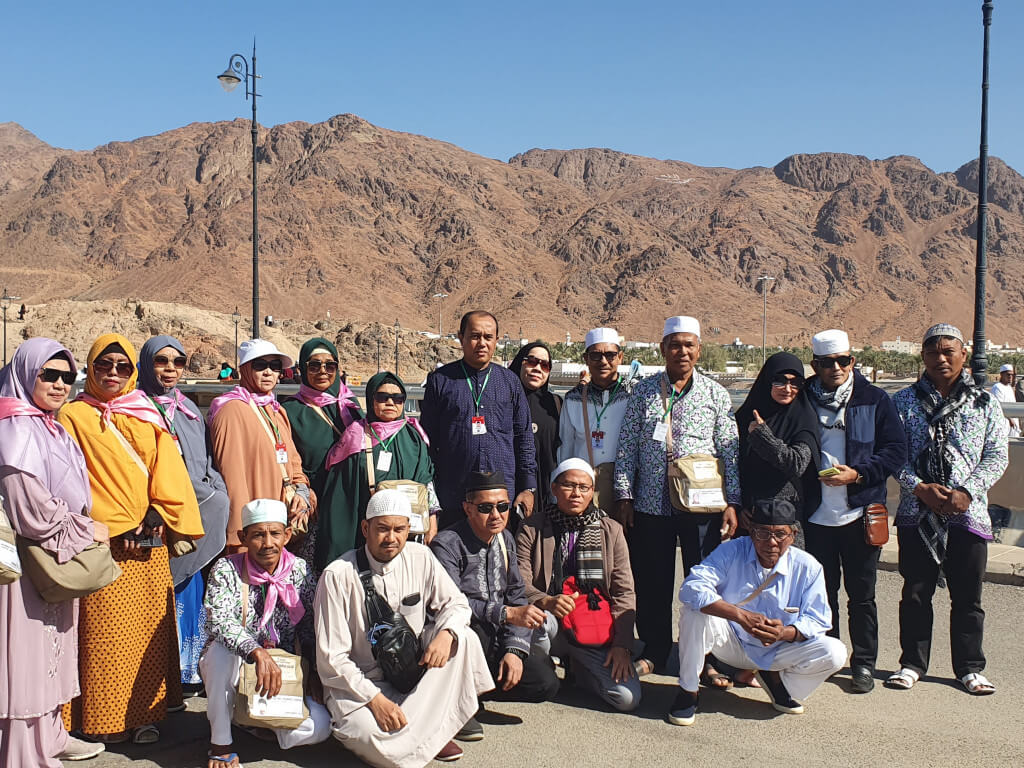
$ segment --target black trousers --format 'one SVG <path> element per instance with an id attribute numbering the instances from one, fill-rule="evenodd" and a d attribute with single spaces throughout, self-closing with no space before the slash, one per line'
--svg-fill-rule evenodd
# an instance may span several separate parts
<path id="1" fill-rule="evenodd" d="M 985 668 L 986 660 L 982 649 L 984 614 L 981 604 L 983 577 L 986 569 L 988 542 L 963 528 L 950 526 L 946 557 L 943 567 L 951 602 L 950 625 L 950 641 L 953 671 L 957 679 L 973 672 L 980 672 Z M 904 582 L 899 610 L 901 651 L 900 664 L 923 675 L 929 667 L 933 621 L 932 598 L 936 587 L 939 569 L 924 544 L 917 528 L 902 527 L 898 529 L 899 553 L 899 570 Z"/>
<path id="2" fill-rule="evenodd" d="M 702 515 L 684 514 L 661 516 L 637 513 L 634 518 L 634 527 L 629 531 L 628 542 L 636 596 L 637 614 L 636 626 L 638 635 L 645 645 L 643 656 L 651 660 L 660 670 L 665 665 L 672 645 L 672 608 L 675 595 L 674 585 L 677 543 L 681 549 L 685 575 L 720 543 L 721 514 Z M 702 542 L 700 528 L 704 523 L 707 527 Z"/>
<path id="3" fill-rule="evenodd" d="M 807 551 L 822 564 L 828 600 L 832 613 L 832 628 L 828 635 L 840 638 L 839 586 L 842 579 L 848 599 L 849 620 L 848 627 L 853 649 L 850 666 L 867 666 L 874 671 L 878 649 L 878 622 L 875 596 L 877 568 L 882 548 L 869 546 L 864 539 L 864 520 L 860 518 L 842 526 L 824 526 L 808 522 L 804 525 Z"/>
<path id="4" fill-rule="evenodd" d="M 495 648 L 492 637 L 475 619 L 470 626 L 477 635 L 484 649 L 489 668 L 496 684 L 496 689 L 480 696 L 481 700 L 526 702 L 537 703 L 550 700 L 558 693 L 560 683 L 549 655 L 535 646 L 531 647 L 529 656 L 523 663 L 523 672 L 519 683 L 507 692 L 502 690 L 503 683 L 498 680 L 499 665 L 504 653 L 503 649 Z"/>

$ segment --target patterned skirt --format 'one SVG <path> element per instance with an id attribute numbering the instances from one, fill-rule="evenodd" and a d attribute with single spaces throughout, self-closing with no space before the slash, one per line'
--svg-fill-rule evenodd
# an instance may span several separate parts
<path id="1" fill-rule="evenodd" d="M 174 593 L 166 546 L 127 553 L 121 540 L 112 538 L 111 551 L 123 574 L 109 586 L 80 600 L 79 637 L 79 671 L 81 695 L 63 707 L 63 717 L 66 730 L 80 730 L 89 735 L 115 734 L 165 719 L 168 705 L 181 704 L 182 698 L 175 621 Z"/>
<path id="2" fill-rule="evenodd" d="M 206 615 L 203 603 L 204 595 L 204 583 L 201 572 L 197 572 L 175 587 L 175 602 L 178 636 L 179 662 L 182 684 L 202 685 L 202 680 L 199 674 L 198 663 L 207 640 Z"/>

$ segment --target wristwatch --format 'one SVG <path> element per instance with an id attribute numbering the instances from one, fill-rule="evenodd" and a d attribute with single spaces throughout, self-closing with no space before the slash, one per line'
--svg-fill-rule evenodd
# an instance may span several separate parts
<path id="1" fill-rule="evenodd" d="M 506 648 L 506 653 L 510 653 L 518 657 L 521 661 L 525 662 L 528 658 L 529 654 L 521 649 L 515 648 Z"/>

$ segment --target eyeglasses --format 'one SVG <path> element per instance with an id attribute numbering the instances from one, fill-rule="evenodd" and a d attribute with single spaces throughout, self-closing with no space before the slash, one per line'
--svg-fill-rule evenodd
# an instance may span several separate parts
<path id="1" fill-rule="evenodd" d="M 603 351 L 593 350 L 586 352 L 586 361 L 596 364 L 598 364 L 604 360 L 610 363 L 615 361 L 620 353 L 619 351 Z"/>
<path id="2" fill-rule="evenodd" d="M 283 364 L 281 360 L 276 358 L 271 360 L 263 359 L 257 359 L 251 363 L 252 369 L 255 372 L 261 372 L 269 368 L 271 370 L 276 373 L 281 373 L 283 370 Z"/>
<path id="3" fill-rule="evenodd" d="M 400 393 L 382 392 L 379 391 L 374 393 L 373 400 L 379 404 L 384 404 L 391 400 L 397 405 L 401 405 L 405 403 L 407 398 L 405 394 Z"/>
<path id="4" fill-rule="evenodd" d="M 825 369 L 830 369 L 837 364 L 842 368 L 849 366 L 853 359 L 853 357 L 849 355 L 841 355 L 836 357 L 814 357 L 812 362 Z"/>
<path id="5" fill-rule="evenodd" d="M 548 360 L 544 360 L 532 355 L 527 355 L 523 360 L 523 364 L 533 367 L 539 367 L 545 371 L 550 371 L 551 367 L 551 362 Z"/>
<path id="6" fill-rule="evenodd" d="M 558 486 L 571 494 L 575 491 L 577 491 L 581 494 L 585 494 L 589 492 L 593 489 L 592 485 L 577 483 L 557 482 Z"/>
<path id="7" fill-rule="evenodd" d="M 804 385 L 804 380 L 797 378 L 788 378 L 784 375 L 777 375 L 772 378 L 771 382 L 771 386 L 775 388 L 783 388 L 790 387 L 798 391 L 802 389 Z"/>
<path id="8" fill-rule="evenodd" d="M 183 369 L 187 362 L 187 358 L 184 356 L 179 356 L 172 358 L 162 355 L 154 356 L 154 364 L 158 367 L 166 367 L 171 364 L 178 369 Z"/>
<path id="9" fill-rule="evenodd" d="M 73 385 L 77 376 L 75 371 L 63 371 L 59 369 L 49 368 L 42 368 L 39 374 L 39 378 L 44 382 L 53 384 L 60 379 L 67 385 Z"/>
<path id="10" fill-rule="evenodd" d="M 336 373 L 338 369 L 338 363 L 333 361 L 322 362 L 317 360 L 311 360 L 306 363 L 307 372 L 312 373 L 318 373 L 322 370 L 327 373 Z"/>
<path id="11" fill-rule="evenodd" d="M 495 509 L 501 514 L 506 514 L 510 508 L 510 502 L 505 501 L 495 503 L 487 502 L 475 504 L 476 510 L 483 515 L 490 515 Z"/>
<path id="12" fill-rule="evenodd" d="M 792 531 L 780 531 L 755 527 L 750 532 L 751 538 L 757 541 L 765 542 L 771 540 L 780 543 L 784 542 L 792 535 Z"/>
<path id="13" fill-rule="evenodd" d="M 129 362 L 117 362 L 116 364 L 111 360 L 103 358 L 93 361 L 93 367 L 94 371 L 100 374 L 105 374 L 115 370 L 118 377 L 125 378 L 129 377 L 134 371 L 134 365 Z"/>

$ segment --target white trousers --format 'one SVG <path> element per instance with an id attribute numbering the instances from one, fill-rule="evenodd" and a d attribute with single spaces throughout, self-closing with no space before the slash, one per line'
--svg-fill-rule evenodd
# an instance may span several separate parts
<path id="1" fill-rule="evenodd" d="M 723 662 L 739 669 L 755 669 L 759 667 L 748 656 L 727 620 L 681 606 L 679 626 L 679 685 L 683 690 L 694 692 L 699 690 L 699 679 L 708 653 L 712 653 Z M 844 665 L 848 652 L 840 640 L 825 635 L 801 642 L 781 644 L 768 671 L 778 671 L 787 690 L 794 699 L 801 701 L 808 697 L 827 679 Z"/>
<path id="2" fill-rule="evenodd" d="M 218 642 L 212 642 L 199 660 L 199 668 L 207 693 L 207 711 L 211 732 L 211 743 L 226 746 L 233 743 L 231 727 L 235 704 L 235 695 L 242 659 Z M 306 696 L 304 700 L 311 715 L 296 729 L 272 729 L 282 749 L 323 742 L 331 735 L 331 718 L 326 708 Z"/>

